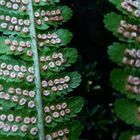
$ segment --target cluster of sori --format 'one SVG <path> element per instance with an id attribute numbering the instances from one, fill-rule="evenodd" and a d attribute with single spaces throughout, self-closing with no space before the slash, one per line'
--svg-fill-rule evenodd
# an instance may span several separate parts
<path id="1" fill-rule="evenodd" d="M 8 47 L 11 52 L 16 52 L 21 53 L 25 52 L 27 56 L 32 57 L 33 54 L 31 48 L 31 42 L 29 41 L 19 41 L 15 40 L 5 39 L 5 43 L 7 47 Z"/>
<path id="2" fill-rule="evenodd" d="M 12 15 L 12 17 L 9 15 L 4 15 L 0 14 L 0 26 L 2 30 L 6 30 L 18 32 L 22 32 L 24 34 L 29 34 L 29 27 L 30 23 L 29 19 L 22 19 L 24 18 L 19 19 L 19 18 L 14 16 L 14 18 Z"/>
<path id="3" fill-rule="evenodd" d="M 36 124 L 37 120 L 37 118 L 33 116 L 34 117 L 26 117 L 16 116 L 13 114 L 7 114 L 9 115 L 5 114 L 1 114 L 0 117 L 0 121 L 5 121 L 18 123 L 31 124 Z"/>
<path id="4" fill-rule="evenodd" d="M 140 42 L 140 35 L 139 37 L 140 31 L 140 27 L 138 27 L 138 26 L 134 24 L 130 24 L 125 21 L 126 20 L 121 20 L 120 22 L 120 26 L 119 26 L 117 31 L 118 33 L 123 35 L 125 38 L 134 39 L 138 42 Z"/>
<path id="5" fill-rule="evenodd" d="M 34 68 L 32 67 L 28 67 L 27 69 L 27 67 L 23 65 L 19 66 L 18 64 L 16 65 L 7 64 L 3 62 L 3 63 L 0 64 L 0 77 L 3 76 L 6 78 L 10 78 L 9 77 L 13 79 L 18 78 L 20 80 L 26 79 L 26 81 L 30 83 L 34 81 Z"/>
<path id="6" fill-rule="evenodd" d="M 34 90 L 29 90 L 18 87 L 15 88 L 12 86 L 7 89 L 6 85 L 2 85 L 1 83 L 0 88 L 0 97 L 1 101 L 3 100 L 13 102 L 11 103 L 17 104 L 21 106 L 23 106 L 27 105 L 29 109 L 33 108 L 35 107 L 35 103 L 34 99 L 31 99 L 35 97 L 35 95 L 36 95 Z"/>
<path id="7" fill-rule="evenodd" d="M 70 114 L 71 111 L 68 107 L 67 103 L 65 102 L 63 102 L 63 103 L 55 105 L 47 106 L 44 107 L 44 111 L 46 116 L 45 118 L 45 122 L 48 124 L 53 123 L 51 122 L 58 118 L 63 117 L 66 115 Z"/>
<path id="8" fill-rule="evenodd" d="M 128 56 L 132 57 L 136 59 L 140 59 L 140 49 L 137 49 L 133 48 L 131 49 L 125 49 L 125 54 Z"/>
<path id="9" fill-rule="evenodd" d="M 37 135 L 38 131 L 38 128 L 33 125 L 36 125 L 37 119 L 37 118 L 33 116 L 34 117 L 25 117 L 17 116 L 13 114 L 1 114 L 0 117 L 0 130 L 6 132 L 10 132 L 14 133 L 18 132 L 25 133 L 30 132 L 31 135 Z"/>
<path id="10" fill-rule="evenodd" d="M 121 3 L 121 7 L 126 10 L 126 11 L 130 13 L 134 16 L 136 17 L 140 17 L 140 12 L 139 8 L 140 2 L 137 0 L 126 0 Z"/>
<path id="11" fill-rule="evenodd" d="M 14 95 L 14 94 L 18 96 L 26 96 L 32 98 L 36 97 L 35 96 L 35 91 L 31 90 L 24 89 L 24 90 L 18 87 L 17 88 L 9 87 L 8 89 L 8 93 L 12 95 Z M 3 85 L 0 85 L 0 91 L 3 91 L 4 87 L 3 89 Z"/>
<path id="12" fill-rule="evenodd" d="M 49 34 L 43 33 L 45 34 L 38 34 L 38 36 L 37 36 L 39 40 L 40 41 L 39 46 L 42 47 L 45 45 L 52 44 L 52 45 L 59 44 L 61 43 L 61 39 L 59 37 L 56 33 L 47 33 Z"/>
<path id="13" fill-rule="evenodd" d="M 125 53 L 123 54 L 126 56 L 124 56 L 122 61 L 123 63 L 124 64 L 132 66 L 138 68 L 140 67 L 140 58 L 139 60 L 140 56 L 140 50 L 138 49 L 139 50 L 133 49 L 125 49 Z"/>
<path id="14" fill-rule="evenodd" d="M 129 75 L 128 80 L 129 83 L 135 85 L 140 85 L 140 78 L 139 77 L 135 77 L 131 75 Z"/>
<path id="15" fill-rule="evenodd" d="M 131 137 L 131 140 L 140 140 L 140 135 L 135 135 Z"/>
<path id="16" fill-rule="evenodd" d="M 126 84 L 126 91 L 132 92 L 133 93 L 140 94 L 140 86 L 139 88 L 140 84 L 140 79 L 137 77 L 133 77 L 135 76 L 130 75 L 127 80 L 128 84 Z"/>
<path id="17" fill-rule="evenodd" d="M 43 95 L 46 96 L 50 95 L 50 93 L 58 93 L 56 92 L 68 89 L 69 85 L 68 87 L 68 83 L 70 82 L 70 77 L 69 76 L 65 76 L 65 77 L 57 79 L 51 80 L 47 80 L 49 81 L 43 80 L 42 83 L 42 87 L 44 90 L 43 91 Z M 47 91 L 46 89 L 47 87 Z"/>
<path id="18" fill-rule="evenodd" d="M 34 99 L 30 99 L 33 98 L 35 96 L 35 92 L 33 91 L 23 90 L 23 92 L 21 94 L 20 96 L 19 93 L 21 90 L 22 89 L 18 88 L 14 89 L 13 87 L 9 87 L 8 92 L 0 91 L 0 98 L 1 100 L 10 101 L 15 104 L 17 104 L 21 106 L 26 106 L 26 104 L 28 108 L 31 109 L 35 107 L 35 103 Z"/>
<path id="19" fill-rule="evenodd" d="M 35 91 L 31 90 L 24 89 L 24 90 L 18 87 L 17 88 L 11 87 L 9 87 L 7 91 L 8 94 L 11 95 L 16 95 L 20 97 L 21 96 L 25 97 L 23 96 L 33 98 L 35 97 Z M 0 90 L 1 92 L 4 91 L 4 86 L 2 85 L 0 85 Z M 16 97 L 17 99 L 19 98 L 17 97 Z"/>
<path id="20" fill-rule="evenodd" d="M 58 21 L 62 21 L 63 20 L 63 16 L 61 14 L 61 10 L 59 9 L 55 9 L 57 10 L 44 11 L 46 10 L 40 10 L 39 12 L 35 12 L 36 21 L 37 25 L 42 25 L 43 22 L 49 22 Z"/>
<path id="21" fill-rule="evenodd" d="M 43 63 L 42 68 L 45 72 L 46 70 L 47 72 L 48 68 L 52 68 L 59 67 L 67 61 L 65 60 L 62 53 L 59 53 L 55 52 L 50 56 L 51 55 L 47 56 L 41 56 L 40 59 L 41 63 Z"/>
<path id="22" fill-rule="evenodd" d="M 28 130 L 29 132 L 29 128 L 28 125 L 22 125 L 20 126 L 16 125 L 12 125 L 2 122 L 0 122 L 0 129 L 2 129 L 2 131 L 6 132 L 10 132 L 8 131 L 15 133 L 18 131 L 23 133 L 27 133 Z M 30 134 L 34 136 L 35 134 L 36 136 L 38 132 L 38 128 L 36 127 L 32 127 L 31 129 L 30 127 Z"/>
<path id="23" fill-rule="evenodd" d="M 26 0 L 9 0 L 11 1 L 4 0 L 0 0 L 0 6 L 8 9 L 16 11 L 21 10 L 23 12 L 25 12 L 27 8 L 26 9 L 26 5 L 28 4 L 28 1 Z"/>
<path id="24" fill-rule="evenodd" d="M 54 139 L 59 140 L 68 140 L 66 136 L 69 134 L 70 130 L 67 128 L 63 128 L 65 129 L 57 130 L 57 131 L 50 134 L 47 134 L 46 136 L 46 140 L 50 140 L 53 139 L 56 140 Z"/>

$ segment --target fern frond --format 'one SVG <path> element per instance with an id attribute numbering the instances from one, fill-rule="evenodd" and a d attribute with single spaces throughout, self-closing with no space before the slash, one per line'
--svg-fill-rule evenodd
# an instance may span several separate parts
<path id="1" fill-rule="evenodd" d="M 81 81 L 81 75 L 77 72 L 67 72 L 65 69 L 75 63 L 78 57 L 78 53 L 76 49 L 72 48 L 64 48 L 72 40 L 72 33 L 66 29 L 58 29 L 58 26 L 68 21 L 72 15 L 72 11 L 70 7 L 58 5 L 60 1 L 58 0 L 46 0 L 48 1 L 40 0 L 0 0 L 0 30 L 1 34 L 0 41 L 0 112 L 0 139 L 21 140 L 46 140 L 60 138 L 72 140 L 77 140 L 83 128 L 81 123 L 75 120 L 76 116 L 82 109 L 84 102 L 81 97 L 65 97 L 65 95 L 72 91 L 77 87 L 78 87 Z"/>
<path id="2" fill-rule="evenodd" d="M 114 69 L 111 73 L 110 81 L 111 81 L 113 88 L 125 95 L 127 95 L 123 97 L 128 99 L 121 99 L 116 101 L 115 106 L 115 111 L 118 117 L 126 123 L 129 124 L 139 127 L 140 127 L 140 110 L 139 106 L 140 96 L 140 68 L 139 70 L 140 64 L 140 49 L 139 45 L 140 41 L 140 25 L 139 27 L 140 20 L 139 22 L 140 13 L 139 9 L 140 5 L 140 1 L 138 0 L 108 0 L 113 4 L 114 4 L 119 11 L 120 11 L 120 15 L 119 15 L 114 12 L 108 13 L 105 17 L 104 19 L 105 27 L 115 35 L 121 41 L 125 42 L 125 44 L 123 43 L 113 43 L 113 45 L 109 46 L 108 50 L 108 54 L 111 60 L 119 65 L 120 69 Z M 140 137 L 139 132 L 135 132 L 138 130 L 134 130 L 134 132 L 130 132 L 122 133 L 119 139 L 120 140 L 131 140 L 140 139 Z"/>

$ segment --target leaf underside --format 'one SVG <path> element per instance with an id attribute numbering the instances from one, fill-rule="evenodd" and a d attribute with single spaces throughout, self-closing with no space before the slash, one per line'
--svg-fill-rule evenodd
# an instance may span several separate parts
<path id="1" fill-rule="evenodd" d="M 82 109 L 84 102 L 82 97 L 64 97 L 77 87 L 78 87 L 81 81 L 81 75 L 77 72 L 67 72 L 68 67 L 69 67 L 77 61 L 78 53 L 76 49 L 67 47 L 72 38 L 72 33 L 67 29 L 59 29 L 59 26 L 68 21 L 72 17 L 73 11 L 67 6 L 62 6 L 59 0 L 40 1 L 36 0 L 2 0 L 0 8 L 0 35 L 1 33 L 0 42 L 0 112 L 0 140 L 32 140 L 30 139 L 39 140 L 62 139 L 77 140 L 84 126 L 80 122 L 75 120 L 76 116 Z"/>

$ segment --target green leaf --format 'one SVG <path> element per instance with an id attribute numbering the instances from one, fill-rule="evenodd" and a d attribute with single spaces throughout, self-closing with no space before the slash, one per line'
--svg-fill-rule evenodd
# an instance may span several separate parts
<path id="1" fill-rule="evenodd" d="M 113 12 L 106 14 L 104 18 L 104 23 L 106 28 L 114 33 L 115 33 L 117 28 L 118 28 L 121 18 L 121 16 Z M 114 17 L 115 17 L 115 18 L 114 19 Z M 110 22 L 111 21 L 113 22 Z"/>
<path id="2" fill-rule="evenodd" d="M 45 51 L 45 48 L 43 51 L 41 50 L 39 55 L 40 59 L 40 66 L 42 70 L 41 72 L 42 76 L 48 75 L 48 73 L 60 72 L 61 71 L 66 69 L 64 68 L 71 66 L 71 64 L 75 63 L 77 61 L 78 53 L 77 55 L 77 50 L 73 48 L 69 48 L 57 49 L 52 49 L 52 50 L 48 48 L 47 47 Z M 52 63 L 55 65 L 52 67 L 50 67 L 51 62 Z M 50 59 L 46 61 L 46 58 L 48 58 Z"/>
<path id="3" fill-rule="evenodd" d="M 111 74 L 111 78 L 110 78 L 112 85 L 115 89 L 117 89 L 123 93 L 125 88 L 125 85 L 127 82 L 128 73 L 125 73 L 124 70 L 120 69 L 114 69 Z"/>
<path id="4" fill-rule="evenodd" d="M 140 101 L 140 95 L 135 93 L 131 91 L 128 91 L 127 89 L 127 85 L 131 85 L 128 83 L 128 78 L 130 74 L 131 73 L 129 73 L 122 69 L 115 69 L 111 72 L 111 76 L 110 80 L 112 84 L 113 88 L 114 88 L 123 94 L 125 94 L 128 98 L 138 100 L 136 101 Z M 133 76 L 135 76 L 134 73 Z"/>
<path id="5" fill-rule="evenodd" d="M 3 4 L 1 4 L 0 10 L 4 12 L 9 11 L 11 12 L 9 13 L 13 12 L 11 13 L 17 14 L 17 13 L 24 16 L 24 15 L 28 15 L 27 10 L 27 5 L 28 3 L 25 4 L 25 2 L 23 5 L 22 1 L 21 1 L 17 3 L 16 1 L 14 2 L 9 2 L 9 4 L 6 0 L 6 3 L 2 5 Z M 8 5 L 10 6 L 7 6 Z M 14 7 L 16 8 L 13 8 Z"/>
<path id="6" fill-rule="evenodd" d="M 127 10 L 122 7 L 122 2 L 123 4 L 124 0 L 116 0 L 118 1 L 114 0 L 109 0 L 110 2 L 116 6 L 116 8 L 124 14 L 135 20 L 137 20 L 139 23 L 139 17 L 136 17 L 134 13 L 135 13 L 136 9 L 137 10 L 139 9 L 132 6 L 128 5 L 133 9 L 132 12 L 128 12 Z"/>
<path id="7" fill-rule="evenodd" d="M 44 110 L 47 106 L 49 108 L 53 105 L 55 108 L 55 112 L 59 113 L 59 117 L 57 118 L 56 116 L 56 119 L 53 115 L 54 111 L 53 112 L 50 108 L 50 111 L 45 113 L 45 117 L 50 116 L 52 117 L 52 121 L 48 123 L 46 122 L 45 126 L 51 128 L 49 127 L 55 128 L 53 127 L 57 127 L 57 123 L 59 122 L 59 124 L 65 122 L 65 123 L 71 120 L 72 118 L 77 116 L 78 115 L 76 114 L 80 112 L 82 108 L 84 103 L 83 98 L 79 97 L 73 97 L 71 98 L 62 98 L 64 99 L 60 98 L 60 99 L 55 101 L 55 102 L 52 101 L 51 103 L 47 103 L 47 102 L 43 105 L 45 106 Z M 64 103 L 68 105 L 66 107 L 61 109 L 57 109 L 57 105 L 62 105 Z M 66 113 L 67 108 L 68 109 L 70 109 L 70 112 L 68 113 Z M 63 116 L 61 116 L 61 112 L 63 111 L 65 112 Z"/>
<path id="8" fill-rule="evenodd" d="M 109 56 L 112 61 L 120 65 L 122 65 L 122 61 L 124 57 L 124 52 L 128 45 L 126 44 L 114 43 L 113 45 L 109 46 L 108 51 Z"/>
<path id="9" fill-rule="evenodd" d="M 56 85 L 54 82 L 53 86 L 49 86 L 46 88 L 42 88 L 42 91 L 44 95 L 44 100 L 47 100 L 49 103 L 49 101 L 53 101 L 54 100 L 60 96 L 61 97 L 67 94 L 77 87 L 78 87 L 81 81 L 81 75 L 77 72 L 72 72 L 68 73 L 66 73 L 54 74 L 46 76 L 49 78 L 45 79 L 42 80 L 46 80 L 48 83 L 49 85 L 49 81 L 55 81 L 56 79 L 60 80 L 62 77 L 62 81 L 64 77 L 65 79 L 65 76 L 67 76 L 71 79 L 69 81 L 64 83 L 65 82 L 60 83 L 56 83 Z M 56 88 L 57 90 L 55 91 L 52 89 Z M 47 92 L 48 94 L 45 93 Z"/>
<path id="10" fill-rule="evenodd" d="M 47 133 L 46 135 L 52 136 L 51 135 L 51 134 L 56 133 L 57 133 L 61 130 L 62 131 L 66 129 L 70 132 L 66 133 L 66 136 L 61 136 L 60 138 L 66 137 L 70 140 L 74 140 L 75 138 L 75 140 L 79 138 L 77 137 L 79 137 L 81 132 L 83 129 L 83 125 L 78 121 L 73 121 L 70 123 L 66 123 L 59 125 L 56 127 L 52 129 L 50 128 Z"/>
<path id="11" fill-rule="evenodd" d="M 138 103 L 136 103 L 132 101 L 125 99 L 120 99 L 116 101 L 115 106 L 115 112 L 120 119 L 124 121 L 126 122 L 124 123 L 131 124 L 136 126 L 140 126 L 140 118 L 139 118 L 140 116 L 138 110 L 138 108 L 140 104 Z"/>
<path id="12" fill-rule="evenodd" d="M 39 26 L 36 22 L 36 28 L 41 30 L 45 30 L 48 29 L 51 25 L 55 27 L 58 27 L 58 25 L 62 25 L 63 23 L 68 21 L 72 16 L 72 11 L 69 7 L 65 6 L 59 7 L 61 6 L 55 7 L 57 6 L 49 6 L 49 8 L 48 6 L 46 11 L 46 8 L 47 7 L 42 7 L 39 9 L 37 8 L 35 12 L 39 13 L 41 16 L 42 11 L 46 13 L 47 12 L 49 11 L 50 13 L 53 12 L 57 12 L 55 11 L 60 10 L 60 14 L 57 14 L 55 13 L 49 16 L 47 16 L 47 20 L 49 21 L 45 21 L 46 15 L 43 14 L 43 15 L 38 18 L 37 16 L 36 21 L 37 23 L 37 20 L 41 20 L 41 26 L 39 22 Z"/>
<path id="13" fill-rule="evenodd" d="M 133 70 L 131 71 L 136 71 L 136 73 L 139 73 L 139 67 L 140 66 L 136 65 L 139 60 L 138 56 L 139 54 L 138 55 L 139 49 L 139 45 L 137 44 L 127 44 L 116 43 L 112 44 L 111 46 L 109 46 L 108 50 L 108 54 L 111 60 L 116 63 L 120 66 L 124 66 L 129 71 Z M 128 53 L 133 51 L 137 52 L 134 54 L 136 54 L 135 57 L 132 53 Z M 126 58 L 128 62 L 123 62 L 125 57 L 125 60 Z M 133 64 L 128 64 L 130 63 L 127 63 L 131 61 L 133 61 Z"/>
<path id="14" fill-rule="evenodd" d="M 123 33 L 129 32 L 130 35 L 132 33 L 136 31 L 133 30 L 129 30 L 124 28 L 124 30 L 122 34 L 121 32 L 120 34 L 119 31 L 118 32 L 121 22 L 121 21 L 125 21 L 127 25 L 127 26 L 131 24 L 132 26 L 134 25 L 138 27 L 139 23 L 135 20 L 132 19 L 125 16 L 119 15 L 113 12 L 106 14 L 104 18 L 104 23 L 106 28 L 110 31 L 112 31 L 115 36 L 119 38 L 120 41 L 122 41 L 130 43 L 139 43 L 138 38 L 139 36 L 138 35 L 135 37 L 125 37 Z M 138 33 L 138 31 L 135 32 Z"/>
<path id="15" fill-rule="evenodd" d="M 24 39 L 20 37 L 16 36 L 17 37 L 13 36 L 8 36 L 10 37 L 5 36 L 1 36 L 0 41 L 1 46 L 0 49 L 0 54 L 11 55 L 13 55 L 21 57 L 21 59 L 25 60 L 26 61 L 33 61 L 32 56 L 33 55 L 29 56 L 28 53 L 28 51 L 31 51 L 32 52 L 31 48 L 32 42 L 31 44 L 31 40 L 30 38 L 26 38 Z M 15 42 L 13 41 L 17 41 L 18 45 L 17 46 L 13 48 L 12 42 Z M 7 41 L 5 40 L 9 40 L 11 42 L 8 44 L 4 43 Z M 21 47 L 20 43 L 21 45 L 21 42 L 24 46 L 25 47 Z M 28 47 L 27 45 L 28 43 Z"/>
<path id="16" fill-rule="evenodd" d="M 29 31 L 30 22 L 29 25 L 26 25 L 24 24 L 20 27 L 17 25 L 17 23 L 19 20 L 20 19 L 28 20 L 30 18 L 26 15 L 20 15 L 20 13 L 16 13 L 16 14 L 11 12 L 5 11 L 1 11 L 0 9 L 0 15 L 4 16 L 2 17 L 4 18 L 0 20 L 0 32 L 1 32 L 6 35 L 16 35 L 24 37 L 29 37 L 30 29 Z M 6 21 L 5 16 L 10 16 L 13 22 L 13 23 Z M 18 31 L 17 29 L 16 31 L 15 24 L 19 27 Z M 25 27 L 27 29 L 29 30 L 26 32 L 24 32 Z M 12 26 L 12 29 L 9 27 Z M 17 21 L 14 21 L 15 19 Z"/>
<path id="17" fill-rule="evenodd" d="M 71 40 L 73 35 L 72 34 L 72 33 L 68 31 L 70 30 L 65 29 L 57 29 L 59 30 L 47 31 L 47 33 L 45 32 L 46 33 L 39 31 L 41 32 L 38 32 L 37 36 L 47 36 L 45 35 L 50 36 L 54 36 L 52 35 L 56 34 L 54 35 L 58 37 L 56 39 L 52 39 L 51 37 L 51 39 L 47 38 L 43 39 L 38 38 L 37 43 L 38 41 L 38 48 L 41 49 L 44 47 L 46 48 L 47 47 L 58 47 L 68 45 L 66 44 L 70 43 Z"/>

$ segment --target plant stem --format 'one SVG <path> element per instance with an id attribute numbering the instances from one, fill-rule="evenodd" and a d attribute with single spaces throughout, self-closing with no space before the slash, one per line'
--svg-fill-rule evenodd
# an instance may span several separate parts
<path id="1" fill-rule="evenodd" d="M 29 5 L 28 10 L 31 24 L 30 29 L 30 33 L 32 41 L 33 47 L 32 45 L 33 57 L 34 61 L 35 75 L 36 92 L 36 106 L 38 114 L 38 120 L 39 136 L 39 140 L 45 140 L 44 126 L 43 113 L 42 98 L 41 87 L 41 83 L 40 70 L 39 59 L 37 45 L 37 38 L 36 34 L 35 25 L 34 13 L 33 4 L 32 0 L 29 0 Z"/>

